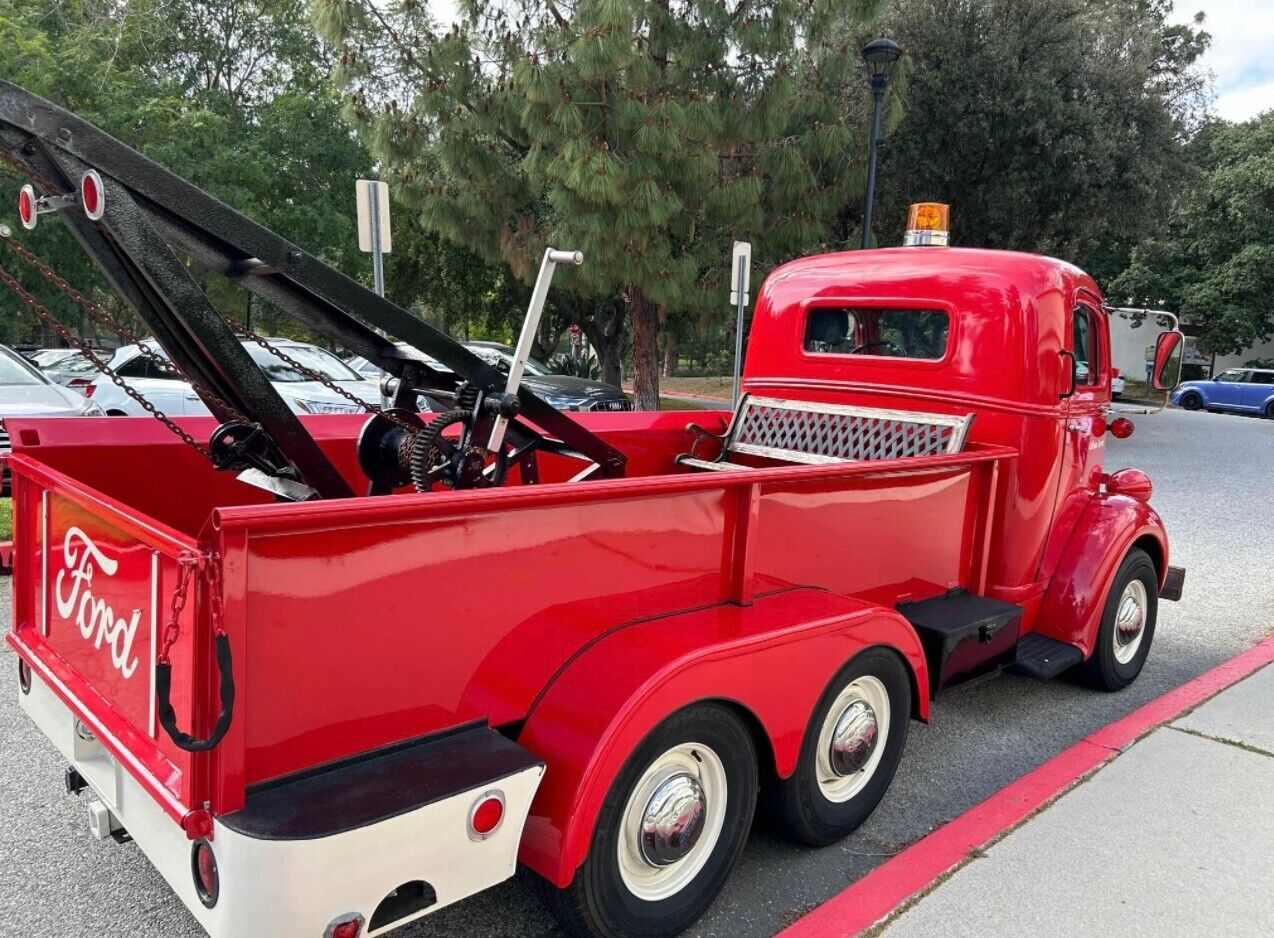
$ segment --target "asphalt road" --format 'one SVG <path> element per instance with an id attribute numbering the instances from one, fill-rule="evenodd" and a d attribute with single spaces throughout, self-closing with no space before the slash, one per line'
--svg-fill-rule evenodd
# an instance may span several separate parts
<path id="1" fill-rule="evenodd" d="M 952 691 L 937 700 L 931 725 L 914 724 L 893 786 L 874 816 L 845 842 L 820 850 L 793 847 L 762 828 L 755 831 L 741 862 L 721 897 L 692 934 L 736 938 L 769 935 L 911 843 L 1094 730 L 1255 643 L 1274 626 L 1274 485 L 1274 420 L 1172 411 L 1158 416 L 1136 418 L 1137 432 L 1129 441 L 1109 441 L 1109 468 L 1135 464 L 1155 479 L 1154 502 L 1169 527 L 1174 562 L 1188 569 L 1184 601 L 1162 604 L 1154 646 L 1140 680 L 1120 694 L 1104 695 L 1061 681 L 1042 683 L 1010 677 Z M 14 657 L 6 645 L 0 656 L 0 671 L 13 689 L 0 696 L 0 919 L 11 933 L 33 936 L 118 935 L 171 937 L 203 934 L 135 846 L 93 841 L 86 830 L 81 803 L 62 793 L 62 761 L 18 709 Z M 405 938 L 432 936 L 534 936 L 555 934 L 553 923 L 537 904 L 525 875 L 398 932 Z M 0 622 L 10 622 L 9 588 L 0 581 Z"/>

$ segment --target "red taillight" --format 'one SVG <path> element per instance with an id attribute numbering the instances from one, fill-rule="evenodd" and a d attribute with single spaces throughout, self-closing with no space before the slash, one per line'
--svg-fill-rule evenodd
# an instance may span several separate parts
<path id="1" fill-rule="evenodd" d="M 31 185 L 27 184 L 22 187 L 19 194 L 18 209 L 21 222 L 24 228 L 30 230 L 35 228 L 38 220 L 35 191 Z"/>
<path id="2" fill-rule="evenodd" d="M 354 915 L 350 917 L 343 917 L 331 923 L 325 931 L 324 938 L 356 938 L 360 935 L 364 921 L 361 915 Z"/>
<path id="3" fill-rule="evenodd" d="M 502 793 L 493 791 L 482 795 L 471 810 L 469 818 L 470 834 L 471 838 L 480 840 L 488 837 L 496 831 L 500 825 L 504 812 L 504 799 Z"/>
<path id="4" fill-rule="evenodd" d="M 100 220 L 104 213 L 104 187 L 100 175 L 94 170 L 90 170 L 82 176 L 80 187 L 81 202 L 87 217 L 92 221 Z"/>
<path id="5" fill-rule="evenodd" d="M 192 875 L 197 895 L 204 906 L 210 909 L 216 905 L 219 893 L 219 873 L 215 857 L 211 846 L 206 840 L 200 839 L 192 847 Z"/>
<path id="6" fill-rule="evenodd" d="M 1114 379 L 1120 377 L 1121 371 L 1117 368 L 1112 368 L 1111 374 Z"/>
<path id="7" fill-rule="evenodd" d="M 1125 439 L 1131 436 L 1134 432 L 1135 426 L 1131 420 L 1125 417 L 1118 417 L 1110 422 L 1108 430 L 1115 437 L 1119 439 Z"/>
<path id="8" fill-rule="evenodd" d="M 71 386 L 76 387 L 80 387 L 80 391 L 85 398 L 91 398 L 95 392 L 96 386 L 90 379 L 76 379 L 71 382 Z M 85 381 L 82 386 L 76 384 L 76 381 Z"/>

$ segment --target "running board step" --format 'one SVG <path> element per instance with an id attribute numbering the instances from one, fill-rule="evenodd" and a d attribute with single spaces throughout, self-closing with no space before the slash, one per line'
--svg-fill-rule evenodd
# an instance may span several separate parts
<path id="1" fill-rule="evenodd" d="M 897 609 L 914 627 L 924 649 L 929 672 L 930 696 L 936 696 L 938 691 L 977 677 L 996 672 L 1014 661 L 1014 648 L 1017 644 L 1022 610 L 1020 606 L 972 594 L 962 589 L 953 589 L 944 594 L 921 601 L 900 603 Z"/>
<path id="2" fill-rule="evenodd" d="M 1009 673 L 1044 680 L 1051 679 L 1083 661 L 1082 651 L 1076 646 L 1032 632 L 1023 637 L 1018 644 L 1015 662 L 1007 669 Z"/>

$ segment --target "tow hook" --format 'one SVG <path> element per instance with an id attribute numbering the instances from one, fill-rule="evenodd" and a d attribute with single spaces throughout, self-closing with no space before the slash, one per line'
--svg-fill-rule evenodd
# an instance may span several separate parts
<path id="1" fill-rule="evenodd" d="M 68 766 L 65 770 L 64 782 L 68 795 L 77 796 L 87 787 L 87 783 L 79 771 L 74 766 Z"/>

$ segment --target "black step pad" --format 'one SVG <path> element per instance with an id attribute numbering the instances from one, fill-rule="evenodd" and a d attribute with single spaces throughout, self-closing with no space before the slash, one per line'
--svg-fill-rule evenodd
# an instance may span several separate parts
<path id="1" fill-rule="evenodd" d="M 935 696 L 939 690 L 978 676 L 996 671 L 1014 660 L 1013 649 L 1017 642 L 1022 607 L 977 595 L 958 589 L 927 600 L 899 604 L 897 608 L 914 626 L 924 648 L 929 671 L 931 696 Z"/>
<path id="2" fill-rule="evenodd" d="M 1084 656 L 1079 648 L 1073 645 L 1035 633 L 1029 633 L 1018 643 L 1016 661 L 1007 669 L 1010 673 L 1040 679 L 1051 679 L 1072 667 L 1081 663 Z"/>

